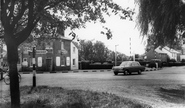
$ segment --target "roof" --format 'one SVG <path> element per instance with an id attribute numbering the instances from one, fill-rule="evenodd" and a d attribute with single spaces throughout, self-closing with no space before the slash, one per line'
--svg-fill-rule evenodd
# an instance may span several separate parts
<path id="1" fill-rule="evenodd" d="M 62 36 L 61 35 L 61 39 L 67 40 L 71 41 L 72 39 Z"/>
<path id="2" fill-rule="evenodd" d="M 72 45 L 73 43 L 75 47 L 76 45 L 77 49 L 80 49 L 77 42 L 72 41 Z"/>
<path id="3" fill-rule="evenodd" d="M 166 46 L 165 45 L 164 49 L 172 53 L 176 53 L 178 54 L 181 53 L 173 49 Z"/>
<path id="4" fill-rule="evenodd" d="M 154 50 L 158 53 L 165 54 L 167 53 L 162 50 L 164 49 L 169 52 L 172 53 L 177 53 L 177 54 L 181 53 L 173 49 L 166 46 L 162 48 L 161 47 L 161 46 L 158 47 Z"/>
<path id="5" fill-rule="evenodd" d="M 155 49 L 155 50 L 157 53 L 166 54 L 164 51 L 162 51 L 160 46 Z"/>

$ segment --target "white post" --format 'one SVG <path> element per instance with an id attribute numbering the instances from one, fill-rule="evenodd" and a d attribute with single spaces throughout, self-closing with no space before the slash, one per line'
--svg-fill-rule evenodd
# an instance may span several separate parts
<path id="1" fill-rule="evenodd" d="M 36 51 L 34 46 L 33 48 L 33 56 L 32 60 L 33 66 L 33 87 L 36 87 L 36 69 L 35 65 L 36 65 L 35 57 Z"/>
<path id="2" fill-rule="evenodd" d="M 158 70 L 158 63 L 156 61 L 156 70 Z"/>

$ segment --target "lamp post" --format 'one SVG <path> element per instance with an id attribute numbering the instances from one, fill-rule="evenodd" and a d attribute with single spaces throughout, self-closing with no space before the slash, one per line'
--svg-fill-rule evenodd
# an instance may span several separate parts
<path id="1" fill-rule="evenodd" d="M 33 77 L 32 81 L 33 85 L 32 86 L 33 88 L 36 87 L 36 41 L 34 39 L 33 44 L 33 48 L 32 50 L 33 54 L 32 52 L 32 57 L 33 71 Z"/>
<path id="2" fill-rule="evenodd" d="M 115 67 L 117 64 L 117 53 L 116 48 L 118 45 L 119 44 L 115 45 Z"/>
<path id="3" fill-rule="evenodd" d="M 0 49 L 0 68 L 2 68 L 3 56 L 3 44 L 1 40 Z M 3 72 L 1 72 L 1 79 L 3 79 Z"/>
<path id="4" fill-rule="evenodd" d="M 35 47 L 33 47 L 33 56 L 32 60 L 33 66 L 33 87 L 36 87 L 36 72 L 35 63 L 36 63 L 35 59 L 35 55 L 36 51 L 35 52 Z"/>

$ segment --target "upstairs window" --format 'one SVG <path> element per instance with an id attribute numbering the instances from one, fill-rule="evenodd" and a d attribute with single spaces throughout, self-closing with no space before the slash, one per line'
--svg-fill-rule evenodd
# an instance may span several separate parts
<path id="1" fill-rule="evenodd" d="M 73 53 L 75 53 L 75 47 L 73 47 Z"/>
<path id="2" fill-rule="evenodd" d="M 73 59 L 73 66 L 75 66 L 75 59 Z"/>
<path id="3" fill-rule="evenodd" d="M 61 41 L 61 49 L 64 49 L 64 43 L 65 42 Z"/>

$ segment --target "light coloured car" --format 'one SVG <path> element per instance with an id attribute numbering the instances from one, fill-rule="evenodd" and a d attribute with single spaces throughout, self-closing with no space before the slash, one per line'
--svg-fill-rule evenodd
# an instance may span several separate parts
<path id="1" fill-rule="evenodd" d="M 114 66 L 112 69 L 115 75 L 118 75 L 118 73 L 123 73 L 124 75 L 131 74 L 134 72 L 138 72 L 136 73 L 141 74 L 144 70 L 145 72 L 145 67 L 140 65 L 141 64 L 137 61 L 126 61 L 122 62 L 119 66 Z"/>

